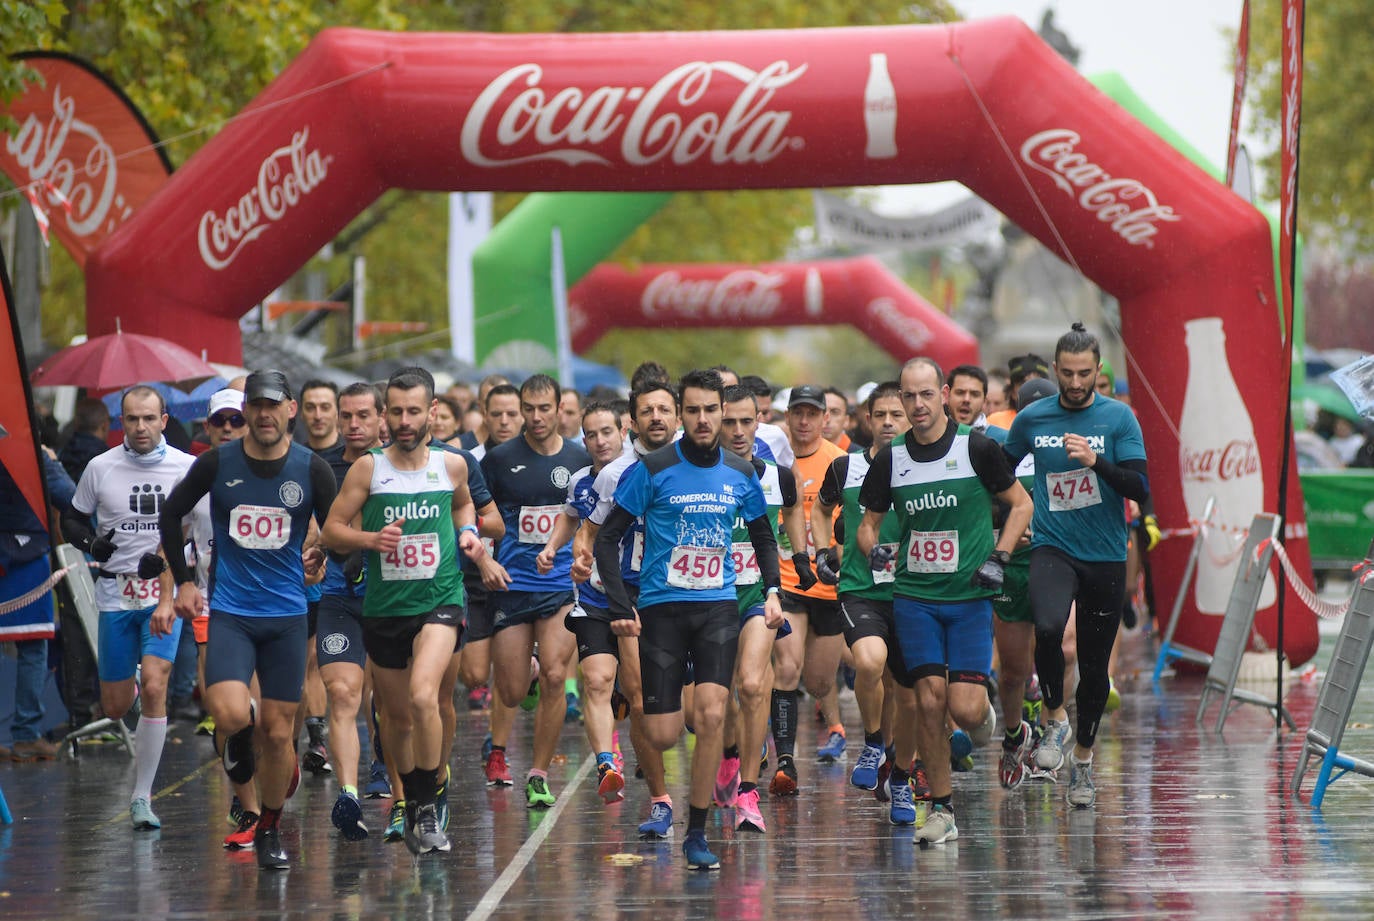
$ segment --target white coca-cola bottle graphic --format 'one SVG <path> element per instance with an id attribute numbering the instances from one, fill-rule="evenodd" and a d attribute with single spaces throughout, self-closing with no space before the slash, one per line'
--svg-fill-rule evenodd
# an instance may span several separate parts
<path id="1" fill-rule="evenodd" d="M 865 155 L 870 159 L 891 159 L 897 156 L 896 138 L 897 100 L 894 85 L 888 71 L 887 54 L 878 52 L 870 54 L 870 69 L 864 93 L 864 117 L 867 140 Z"/>
<path id="2" fill-rule="evenodd" d="M 1241 555 L 1244 533 L 1255 514 L 1263 511 L 1264 479 L 1252 419 L 1237 387 L 1227 358 L 1223 323 L 1220 317 L 1204 317 L 1185 322 L 1188 373 L 1180 427 L 1180 468 L 1183 496 L 1190 520 L 1200 520 L 1208 497 L 1215 497 L 1216 505 L 1198 564 L 1193 598 L 1200 614 L 1224 615 Z M 1269 574 L 1262 588 L 1259 609 L 1267 608 L 1276 600 L 1273 579 Z"/>

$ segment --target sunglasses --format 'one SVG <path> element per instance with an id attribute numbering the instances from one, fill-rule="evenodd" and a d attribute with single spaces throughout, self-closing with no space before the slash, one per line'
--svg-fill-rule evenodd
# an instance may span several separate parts
<path id="1" fill-rule="evenodd" d="M 213 427 L 221 427 L 227 423 L 231 425 L 235 429 L 243 427 L 246 423 L 245 417 L 241 414 L 234 414 L 232 415 L 217 415 L 209 419 L 209 424 Z"/>

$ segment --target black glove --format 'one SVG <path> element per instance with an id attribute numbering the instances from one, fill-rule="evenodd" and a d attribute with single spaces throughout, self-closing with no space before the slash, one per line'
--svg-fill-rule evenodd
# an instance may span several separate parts
<path id="1" fill-rule="evenodd" d="M 817 578 L 812 569 L 810 555 L 803 550 L 793 554 L 791 558 L 797 575 L 798 588 L 804 592 L 817 585 Z"/>
<path id="2" fill-rule="evenodd" d="M 149 580 L 158 578 L 166 568 L 166 561 L 159 555 L 152 553 L 144 553 L 139 561 L 137 571 L 140 580 Z"/>
<path id="3" fill-rule="evenodd" d="M 869 554 L 870 569 L 875 572 L 880 572 L 885 570 L 896 556 L 895 549 L 881 544 L 875 544 Z"/>
<path id="4" fill-rule="evenodd" d="M 971 577 L 971 584 L 977 588 L 1001 590 L 1004 579 L 1004 569 L 1009 560 L 1010 556 L 1006 551 L 993 550 L 985 561 Z"/>
<path id="5" fill-rule="evenodd" d="M 820 582 L 826 585 L 837 585 L 839 580 L 839 571 L 840 565 L 838 551 L 831 546 L 817 551 L 815 560 L 817 576 Z"/>
<path id="6" fill-rule="evenodd" d="M 365 573 L 365 565 L 362 551 L 355 551 L 347 556 L 343 564 L 343 576 L 347 585 L 354 585 L 361 582 Z"/>
<path id="7" fill-rule="evenodd" d="M 102 563 L 108 561 L 118 548 L 112 539 L 115 533 L 115 529 L 110 529 L 104 535 L 93 540 L 90 547 L 90 553 L 94 560 Z"/>

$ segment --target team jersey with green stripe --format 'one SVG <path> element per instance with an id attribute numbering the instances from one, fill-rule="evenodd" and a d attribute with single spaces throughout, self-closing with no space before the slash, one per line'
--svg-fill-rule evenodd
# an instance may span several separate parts
<path id="1" fill-rule="evenodd" d="M 868 559 L 858 548 L 857 535 L 865 510 L 859 498 L 862 485 L 872 463 L 867 451 L 849 454 L 833 461 L 820 495 L 827 506 L 841 504 L 845 531 L 838 588 L 840 594 L 886 601 L 892 600 L 897 563 L 895 559 L 885 572 L 875 573 L 870 567 Z M 902 525 L 897 515 L 890 511 L 884 516 L 879 535 L 879 542 L 898 550 L 903 538 Z M 832 490 L 838 490 L 838 495 L 832 495 Z"/>
<path id="2" fill-rule="evenodd" d="M 367 587 L 363 608 L 364 617 L 407 617 L 427 613 L 441 606 L 464 604 L 461 571 L 457 564 L 457 540 L 452 518 L 453 485 L 445 463 L 445 452 L 430 448 L 426 466 L 416 470 L 399 470 L 388 459 L 383 448 L 371 449 L 374 462 L 369 494 L 362 511 L 362 529 L 373 532 L 404 518 L 402 541 L 394 551 L 385 555 L 370 550 L 367 554 Z"/>
<path id="3" fill-rule="evenodd" d="M 945 434 L 932 446 L 910 442 L 910 433 L 904 434 L 876 456 L 860 493 L 860 502 L 869 510 L 888 512 L 890 508 L 899 520 L 902 535 L 896 562 L 894 594 L 936 602 L 957 602 L 991 597 L 995 592 L 973 586 L 971 577 L 995 547 L 992 525 L 992 497 L 1010 488 L 1014 478 L 997 444 L 966 426 L 949 424 Z"/>
<path id="4" fill-rule="evenodd" d="M 765 591 L 758 562 L 745 519 L 737 513 L 731 535 L 731 551 L 734 565 L 736 594 L 739 612 L 743 614 L 765 602 Z M 784 504 L 782 487 L 776 463 L 755 456 L 751 462 L 758 476 L 770 520 L 775 523 L 776 532 L 781 536 L 780 511 Z"/>

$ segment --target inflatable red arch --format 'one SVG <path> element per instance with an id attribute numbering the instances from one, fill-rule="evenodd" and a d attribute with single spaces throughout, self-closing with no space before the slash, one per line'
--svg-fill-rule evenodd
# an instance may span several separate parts
<path id="1" fill-rule="evenodd" d="M 238 317 L 299 268 L 384 190 L 665 190 L 851 186 L 959 180 L 1119 299 L 1158 513 L 1165 526 L 1181 526 L 1197 513 L 1199 493 L 1215 493 L 1221 501 L 1217 535 L 1247 525 L 1253 512 L 1276 507 L 1286 348 L 1281 344 L 1269 227 L 1259 212 L 1196 167 L 1086 81 L 1018 20 L 1006 18 L 946 25 L 746 32 L 577 35 L 395 34 L 343 29 L 325 30 L 249 107 L 182 167 L 151 200 L 92 255 L 87 267 L 88 328 L 92 335 L 124 329 L 167 336 L 225 362 L 239 361 Z M 1221 621 L 1201 591 L 1189 598 L 1176 640 L 1211 649 Z M 1290 592 L 1285 648 L 1294 663 L 1310 659 L 1317 647 L 1315 620 Z M 1184 566 L 1188 541 L 1174 539 L 1156 550 L 1158 603 L 1167 611 Z M 1289 492 L 1289 554 L 1303 570 L 1309 566 L 1300 490 L 1294 471 Z M 1223 580 L 1238 561 L 1221 546 L 1204 555 L 1203 570 Z M 1270 602 L 1256 619 L 1260 636 L 1275 644 L 1275 606 Z"/>
<path id="2" fill-rule="evenodd" d="M 915 354 L 926 354 L 946 368 L 979 362 L 978 340 L 906 285 L 873 256 L 848 259 L 751 265 L 721 264 L 647 265 L 631 271 L 607 262 L 597 266 L 568 292 L 568 308 L 572 350 L 582 354 L 610 329 L 644 327 L 698 328 L 827 325 L 848 321 L 901 363 Z"/>

